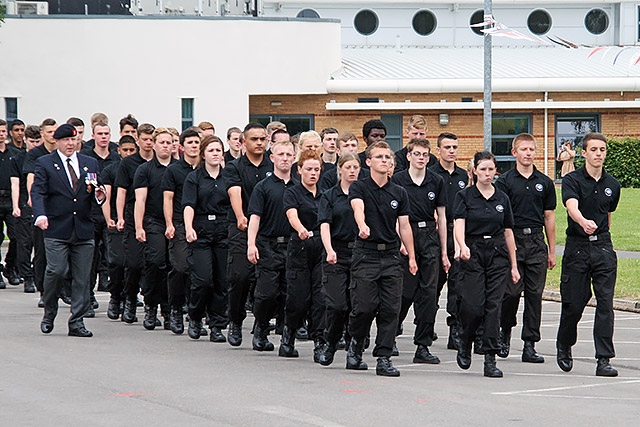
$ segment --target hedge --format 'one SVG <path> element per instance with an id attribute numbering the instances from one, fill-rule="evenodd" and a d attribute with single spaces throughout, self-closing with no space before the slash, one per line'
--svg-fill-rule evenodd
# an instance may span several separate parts
<path id="1" fill-rule="evenodd" d="M 607 146 L 607 155 L 604 165 L 605 170 L 619 180 L 623 188 L 624 187 L 640 188 L 640 139 L 627 137 L 623 139 L 610 139 Z"/>

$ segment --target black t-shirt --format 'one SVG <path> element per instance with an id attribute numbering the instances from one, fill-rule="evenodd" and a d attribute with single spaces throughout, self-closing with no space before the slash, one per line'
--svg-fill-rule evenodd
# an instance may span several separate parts
<path id="1" fill-rule="evenodd" d="M 162 179 L 168 167 L 161 164 L 155 157 L 148 162 L 140 166 L 136 171 L 133 184 L 134 190 L 140 188 L 147 188 L 147 195 L 145 209 L 144 220 L 151 219 L 155 221 L 160 221 L 164 223 Z M 176 163 L 175 159 L 171 158 L 171 164 Z"/>
<path id="2" fill-rule="evenodd" d="M 292 208 L 297 210 L 298 217 L 303 226 L 309 231 L 319 231 L 318 226 L 318 206 L 322 193 L 316 188 L 316 196 L 303 186 L 301 182 L 293 187 L 286 189 L 283 200 L 285 213 Z"/>
<path id="3" fill-rule="evenodd" d="M 241 189 L 243 211 L 248 218 L 247 210 L 252 193 L 257 184 L 262 180 L 273 173 L 273 165 L 269 158 L 265 155 L 261 163 L 256 166 L 248 159 L 245 154 L 239 158 L 229 163 L 225 168 L 228 172 L 227 179 L 227 191 L 233 187 L 240 187 Z M 232 208 L 229 212 L 229 221 L 236 224 L 236 218 Z"/>
<path id="4" fill-rule="evenodd" d="M 409 218 L 412 223 L 421 222 L 435 222 L 434 213 L 437 207 L 443 207 L 447 205 L 447 196 L 444 190 L 444 180 L 440 177 L 427 169 L 424 179 L 420 185 L 416 185 L 409 174 L 408 169 L 393 175 L 391 179 L 392 182 L 401 186 L 406 190 L 410 200 L 410 213 Z"/>
<path id="5" fill-rule="evenodd" d="M 133 214 L 133 205 L 135 201 L 135 194 L 133 184 L 136 171 L 139 166 L 147 162 L 138 152 L 123 159 L 119 164 L 116 174 L 115 187 L 127 189 L 125 204 L 126 202 L 126 209 L 131 211 Z"/>
<path id="6" fill-rule="evenodd" d="M 456 165 L 452 173 L 443 168 L 439 161 L 428 170 L 442 177 L 445 185 L 444 187 L 447 194 L 447 201 L 446 216 L 448 222 L 452 222 L 454 218 L 455 202 L 455 197 L 457 193 L 467 187 L 468 181 L 468 176 L 466 171 Z"/>
<path id="7" fill-rule="evenodd" d="M 337 168 L 334 168 L 325 173 L 322 174 L 318 182 L 318 187 L 321 191 L 325 191 L 332 188 L 337 185 L 338 181 L 337 173 L 338 174 Z M 361 168 L 358 177 L 358 181 L 369 177 L 370 173 L 369 169 L 365 169 Z"/>
<path id="8" fill-rule="evenodd" d="M 597 225 L 597 229 L 595 235 L 609 231 L 608 218 L 608 213 L 616 210 L 620 196 L 620 183 L 612 176 L 603 170 L 601 178 L 597 181 L 587 173 L 584 166 L 562 177 L 562 200 L 566 207 L 566 201 L 572 198 L 578 200 L 579 210 L 586 219 L 594 221 Z M 577 236 L 586 237 L 587 235 L 579 224 L 573 221 L 571 217 L 567 214 L 568 218 L 567 236 Z"/>
<path id="9" fill-rule="evenodd" d="M 32 175 L 35 171 L 35 165 L 36 161 L 39 157 L 52 153 L 48 151 L 44 144 L 41 145 L 30 150 L 26 153 L 24 162 L 22 166 L 22 172 L 25 176 L 32 172 Z"/>
<path id="10" fill-rule="evenodd" d="M 544 211 L 555 210 L 556 206 L 556 196 L 555 187 L 553 181 L 548 177 L 534 168 L 533 173 L 526 179 L 515 167 L 501 175 L 499 179 L 495 182 L 496 187 L 507 194 L 510 200 L 512 207 L 514 219 L 514 227 L 518 229 L 527 228 L 540 228 L 544 226 Z"/>
<path id="11" fill-rule="evenodd" d="M 0 152 L 0 189 L 5 191 L 5 197 L 11 198 L 11 179 L 10 181 L 12 168 L 11 165 L 11 157 L 17 155 L 20 151 L 12 146 L 5 144 L 5 148 L 4 152 Z"/>
<path id="12" fill-rule="evenodd" d="M 406 190 L 398 185 L 388 181 L 382 188 L 370 177 L 361 181 L 357 181 L 351 184 L 349 196 L 349 201 L 356 199 L 361 199 L 364 203 L 365 222 L 370 229 L 370 236 L 365 241 L 381 244 L 391 244 L 398 243 L 399 236 L 396 231 L 396 222 L 398 217 L 403 216 L 408 216 L 410 212 L 409 199 Z"/>
<path id="13" fill-rule="evenodd" d="M 108 156 L 105 158 L 100 157 L 93 149 L 83 149 L 80 153 L 92 157 L 98 161 L 98 171 L 100 172 L 107 166 L 115 162 L 118 162 L 121 158 L 117 151 L 117 145 L 115 150 L 110 150 Z"/>
<path id="14" fill-rule="evenodd" d="M 409 162 L 407 158 L 408 151 L 406 146 L 401 149 L 395 152 L 395 166 L 394 173 L 409 169 Z M 437 158 L 434 154 L 430 153 L 429 156 L 429 161 L 426 166 L 428 168 L 433 166 L 437 163 L 439 163 Z"/>
<path id="15" fill-rule="evenodd" d="M 111 186 L 110 200 L 111 220 L 118 221 L 117 214 L 116 204 L 117 194 L 117 189 L 114 185 L 117 171 L 120 161 L 118 161 L 110 164 L 103 169 L 100 176 L 103 184 Z"/>
<path id="16" fill-rule="evenodd" d="M 357 225 L 355 221 L 353 212 L 347 194 L 345 194 L 340 186 L 336 185 L 322 194 L 318 209 L 318 224 L 326 223 L 330 224 L 331 236 L 333 240 L 350 242 L 354 241 L 358 233 Z"/>
<path id="17" fill-rule="evenodd" d="M 194 209 L 196 217 L 200 215 L 216 215 L 216 220 L 221 219 L 226 221 L 230 205 L 229 196 L 226 189 L 226 169 L 221 169 L 217 178 L 213 178 L 203 166 L 190 172 L 185 179 L 181 198 L 182 210 L 188 206 Z"/>
<path id="18" fill-rule="evenodd" d="M 293 231 L 286 216 L 283 202 L 284 196 L 286 190 L 295 186 L 299 182 L 292 178 L 287 183 L 273 174 L 258 183 L 255 187 L 251 197 L 247 211 L 248 218 L 252 215 L 260 216 L 260 224 L 258 235 L 266 237 L 276 237 L 287 236 Z"/>
<path id="19" fill-rule="evenodd" d="M 224 153 L 224 157 L 225 165 L 227 165 L 231 162 L 237 159 L 235 158 L 234 158 L 229 150 Z"/>
<path id="20" fill-rule="evenodd" d="M 28 195 L 26 187 L 26 179 L 23 175 L 23 165 L 26 154 L 26 151 L 22 150 L 18 150 L 16 154 L 11 156 L 10 161 L 10 178 L 18 178 L 20 183 L 19 205 L 21 208 L 25 206 L 28 199 Z"/>
<path id="21" fill-rule="evenodd" d="M 465 219 L 465 237 L 502 236 L 506 228 L 513 229 L 513 215 L 510 202 L 508 196 L 500 190 L 495 189 L 494 194 L 487 200 L 474 185 L 463 190 L 457 193 L 456 198 L 454 219 Z"/>
<path id="22" fill-rule="evenodd" d="M 193 166 L 188 163 L 183 158 L 168 166 L 161 183 L 162 191 L 168 191 L 173 192 L 173 224 L 181 224 L 184 222 L 183 217 L 183 207 L 182 203 L 183 193 L 183 185 L 187 176 L 194 170 Z"/>

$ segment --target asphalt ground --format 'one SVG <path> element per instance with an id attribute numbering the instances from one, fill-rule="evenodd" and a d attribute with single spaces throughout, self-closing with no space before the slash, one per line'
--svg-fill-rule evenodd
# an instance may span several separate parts
<path id="1" fill-rule="evenodd" d="M 544 364 L 522 364 L 519 326 L 514 329 L 511 356 L 497 363 L 506 376 L 498 380 L 482 376 L 482 356 L 475 355 L 470 371 L 461 371 L 455 363 L 455 351 L 446 350 L 446 312 L 439 310 L 436 330 L 440 337 L 430 349 L 443 361 L 438 365 L 413 365 L 412 312 L 404 324 L 405 333 L 396 339 L 401 355 L 392 359 L 401 372 L 401 378 L 377 377 L 370 349 L 364 354 L 369 371 L 348 371 L 344 369 L 345 351 L 339 351 L 332 366 L 324 368 L 312 362 L 312 341 L 297 341 L 300 359 L 281 359 L 275 352 L 257 353 L 250 348 L 252 316 L 244 322 L 244 342 L 239 348 L 209 342 L 207 336 L 196 341 L 159 329 L 147 332 L 140 322 L 129 325 L 105 317 L 109 293 L 96 293 L 100 306 L 95 319 L 85 319 L 88 329 L 94 332 L 94 338 L 67 337 L 68 307 L 62 304 L 52 334 L 44 335 L 38 330 L 43 310 L 36 308 L 37 294 L 24 294 L 21 286 L 0 290 L 0 426 L 224 426 L 376 426 L 381 425 L 536 426 L 561 425 L 578 426 L 637 426 L 640 413 L 640 313 L 616 312 L 615 344 L 618 357 L 611 361 L 621 374 L 616 378 L 596 378 L 592 333 L 594 309 L 588 307 L 579 326 L 579 341 L 573 349 L 575 359 L 573 372 L 563 373 L 555 364 L 555 340 L 561 304 L 546 300 L 543 306 L 542 339 L 536 349 L 547 358 Z M 279 337 L 269 336 L 278 350 Z"/>

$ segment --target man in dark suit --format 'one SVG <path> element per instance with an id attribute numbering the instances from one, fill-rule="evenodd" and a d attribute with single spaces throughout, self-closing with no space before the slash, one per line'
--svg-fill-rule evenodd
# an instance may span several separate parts
<path id="1" fill-rule="evenodd" d="M 98 184 L 98 162 L 91 157 L 76 153 L 76 130 L 72 125 L 62 124 L 54 133 L 57 149 L 50 154 L 40 157 L 36 162 L 34 182 L 31 193 L 35 225 L 44 231 L 44 236 L 47 264 L 45 275 L 43 300 L 45 305 L 44 315 L 41 325 L 41 331 L 48 335 L 53 329 L 53 323 L 58 310 L 58 296 L 71 269 L 71 316 L 68 322 L 69 336 L 90 337 L 94 335 L 84 327 L 83 317 L 90 308 L 89 289 L 89 281 L 94 245 L 94 229 L 91 213 L 92 204 L 96 201 L 101 204 L 105 199 L 104 188 Z"/>

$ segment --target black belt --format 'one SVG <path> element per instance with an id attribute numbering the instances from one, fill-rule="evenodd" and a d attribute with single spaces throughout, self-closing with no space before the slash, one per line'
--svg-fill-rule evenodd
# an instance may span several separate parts
<path id="1" fill-rule="evenodd" d="M 355 248 L 361 248 L 382 251 L 399 250 L 399 243 L 381 243 L 369 242 L 361 240 L 357 240 L 355 244 Z"/>
<path id="2" fill-rule="evenodd" d="M 311 230 L 313 231 L 308 231 L 310 239 L 311 238 L 316 237 L 320 237 L 320 233 L 319 230 Z M 298 233 L 294 231 L 293 233 L 292 231 L 292 237 L 294 238 L 298 238 L 299 240 Z"/>
<path id="3" fill-rule="evenodd" d="M 528 228 L 516 229 L 514 228 L 513 230 L 515 234 L 528 235 L 537 234 L 542 233 L 542 227 L 538 227 L 534 228 Z"/>
<path id="4" fill-rule="evenodd" d="M 492 240 L 501 240 L 505 239 L 503 234 L 498 234 L 500 235 L 470 235 L 465 237 L 466 240 L 472 241 L 483 240 L 487 241 Z"/>
<path id="5" fill-rule="evenodd" d="M 272 242 L 279 244 L 284 244 L 288 242 L 288 237 L 284 236 L 258 236 L 259 239 L 263 239 Z"/>
<path id="6" fill-rule="evenodd" d="M 226 220 L 226 215 L 212 214 L 196 214 L 194 218 L 200 220 L 215 221 Z"/>
<path id="7" fill-rule="evenodd" d="M 435 230 L 435 222 L 431 221 L 421 221 L 417 222 L 411 222 L 411 226 L 413 230 L 414 229 Z"/>
<path id="8" fill-rule="evenodd" d="M 567 237 L 567 241 L 586 242 L 611 242 L 611 237 L 610 232 L 603 232 L 603 233 L 586 236 L 576 236 L 572 235 Z"/>
<path id="9" fill-rule="evenodd" d="M 332 240 L 332 245 L 334 248 L 353 249 L 356 245 L 355 241 L 346 241 Z"/>

